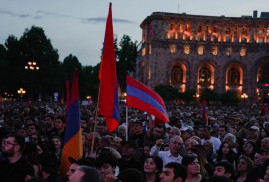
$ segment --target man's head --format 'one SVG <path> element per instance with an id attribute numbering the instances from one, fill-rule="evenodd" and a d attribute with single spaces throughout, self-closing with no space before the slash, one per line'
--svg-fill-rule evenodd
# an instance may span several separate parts
<path id="1" fill-rule="evenodd" d="M 134 142 L 130 141 L 121 141 L 122 149 L 122 155 L 124 159 L 131 159 L 133 156 L 134 158 L 134 156 L 136 152 L 136 148 L 137 148 Z"/>
<path id="2" fill-rule="evenodd" d="M 27 135 L 30 136 L 33 134 L 37 134 L 38 133 L 38 129 L 37 125 L 33 124 L 35 123 L 30 123 L 32 124 L 27 125 Z"/>
<path id="3" fill-rule="evenodd" d="M 217 163 L 215 167 L 214 176 L 224 176 L 228 178 L 232 178 L 233 177 L 234 169 L 232 164 L 226 161 L 221 161 Z"/>
<path id="4" fill-rule="evenodd" d="M 175 127 L 172 127 L 169 132 L 169 139 L 170 139 L 175 136 L 178 135 L 176 136 L 181 136 L 181 132 L 180 132 L 179 128 Z"/>
<path id="5" fill-rule="evenodd" d="M 206 138 L 206 139 L 210 138 L 211 134 L 210 135 L 210 130 L 209 126 L 204 125 L 200 125 L 198 131 L 198 135 L 202 140 L 202 138 Z"/>
<path id="6" fill-rule="evenodd" d="M 174 136 L 174 137 L 170 139 L 170 142 L 169 147 L 170 151 L 173 156 L 177 156 L 182 148 L 183 141 L 181 137 L 179 136 Z"/>
<path id="7" fill-rule="evenodd" d="M 218 134 L 220 138 L 222 138 L 226 135 L 228 131 L 228 127 L 224 125 L 220 125 L 218 130 Z"/>
<path id="8" fill-rule="evenodd" d="M 155 126 L 155 127 L 153 131 L 153 135 L 154 139 L 162 139 L 163 138 L 165 133 L 165 129 L 163 125 L 159 125 Z"/>
<path id="9" fill-rule="evenodd" d="M 266 137 L 262 139 L 261 142 L 261 148 L 265 147 L 269 147 L 269 137 Z"/>
<path id="10" fill-rule="evenodd" d="M 25 146 L 25 139 L 22 137 L 18 135 L 10 135 L 10 136 L 3 140 L 2 143 L 2 147 L 1 145 L 2 150 L 2 154 L 7 158 L 12 157 L 19 154 L 22 154 L 24 150 Z"/>
<path id="11" fill-rule="evenodd" d="M 60 116 L 57 116 L 54 121 L 54 125 L 56 129 L 56 130 L 60 130 L 64 129 L 66 121 L 64 117 Z"/>
<path id="12" fill-rule="evenodd" d="M 269 147 L 264 147 L 262 148 L 261 148 L 259 152 L 260 154 L 260 163 L 263 164 L 265 160 L 269 158 Z"/>
<path id="13" fill-rule="evenodd" d="M 210 140 L 206 140 L 203 145 L 207 152 L 213 152 L 213 144 Z"/>
<path id="14" fill-rule="evenodd" d="M 100 148 L 101 142 L 101 137 L 99 133 L 95 132 L 92 132 L 88 134 L 86 140 L 86 145 L 89 150 L 91 149 L 92 141 L 94 133 L 95 135 L 94 140 L 95 138 L 94 145 L 94 150 L 96 150 L 99 146 Z"/>
<path id="15" fill-rule="evenodd" d="M 253 127 L 252 125 L 249 129 L 249 139 L 257 139 L 259 137 L 260 133 L 260 131 L 258 127 L 253 125 Z"/>
<path id="16" fill-rule="evenodd" d="M 69 177 L 69 182 L 104 182 L 104 178 L 102 174 L 97 170 L 94 168 L 86 166 L 79 166 L 75 172 Z"/>
<path id="17" fill-rule="evenodd" d="M 45 123 L 48 128 L 50 128 L 54 126 L 53 121 L 54 120 L 54 116 L 50 114 L 49 114 L 45 116 Z"/>
<path id="18" fill-rule="evenodd" d="M 187 172 L 186 168 L 182 165 L 178 163 L 174 162 L 172 162 L 167 164 L 166 164 L 163 169 L 162 173 L 160 175 L 160 182 L 184 182 L 187 176 Z"/>
<path id="19" fill-rule="evenodd" d="M 66 174 L 68 180 L 70 176 L 76 171 L 78 167 L 83 165 L 84 166 L 88 166 L 93 167 L 95 166 L 94 161 L 91 161 L 90 158 L 81 158 L 77 160 L 73 159 L 75 158 L 69 157 L 68 156 L 68 160 L 69 160 L 71 164 L 69 168 L 69 169 Z"/>
<path id="20" fill-rule="evenodd" d="M 136 121 L 133 123 L 134 129 L 134 131 L 136 135 L 139 134 L 141 134 L 143 129 L 143 125 L 140 121 Z"/>
<path id="21" fill-rule="evenodd" d="M 186 129 L 182 129 L 181 132 L 181 136 L 183 140 L 184 141 L 189 140 L 187 139 L 191 138 L 192 134 L 192 131 L 188 128 L 184 128 Z"/>
<path id="22" fill-rule="evenodd" d="M 195 145 L 198 145 L 198 142 L 196 140 L 192 139 L 188 139 L 185 143 L 185 150 L 188 151 L 188 149 Z"/>
<path id="23" fill-rule="evenodd" d="M 119 143 L 123 140 L 119 137 L 115 137 L 114 136 L 113 141 L 111 146 L 118 151 L 121 151 L 121 144 Z"/>

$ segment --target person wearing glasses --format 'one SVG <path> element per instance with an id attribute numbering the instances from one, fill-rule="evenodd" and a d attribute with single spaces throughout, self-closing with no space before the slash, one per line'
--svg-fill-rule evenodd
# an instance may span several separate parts
<path id="1" fill-rule="evenodd" d="M 11 135 L 6 138 L 6 139 L 2 141 L 1 150 L 2 148 L 2 153 L 5 157 L 6 159 L 2 161 L 0 161 L 0 172 L 1 182 L 24 182 L 27 175 L 32 176 L 34 176 L 34 171 L 33 167 L 23 156 L 23 151 L 25 147 L 25 141 L 23 137 L 16 135 Z"/>

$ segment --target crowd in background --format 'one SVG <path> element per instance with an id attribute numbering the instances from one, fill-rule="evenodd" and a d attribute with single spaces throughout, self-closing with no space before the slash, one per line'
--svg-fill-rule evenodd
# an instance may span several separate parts
<path id="1" fill-rule="evenodd" d="M 77 182 L 81 181 L 102 182 L 112 182 L 116 181 L 129 182 L 178 182 L 183 181 L 190 182 L 217 181 L 248 182 L 265 181 L 269 182 L 269 116 L 264 106 L 257 105 L 245 106 L 230 106 L 216 105 L 207 107 L 208 123 L 203 122 L 202 105 L 181 105 L 174 103 L 166 103 L 167 111 L 170 121 L 169 123 L 156 123 L 153 116 L 133 108 L 129 108 L 126 116 L 125 106 L 121 104 L 121 119 L 118 128 L 110 134 L 106 126 L 105 118 L 100 116 L 96 120 L 96 132 L 93 131 L 95 118 L 96 103 L 88 106 L 81 106 L 80 110 L 83 148 L 83 156 L 79 159 L 69 158 L 71 165 L 64 177 L 59 175 L 59 167 L 64 141 L 66 122 L 66 110 L 64 105 L 57 103 L 34 103 L 28 108 L 26 103 L 18 102 L 1 102 L 0 107 L 0 139 L 2 143 L 0 155 L 0 182 L 30 182 L 37 181 L 59 182 L 64 181 Z M 94 137 L 93 150 L 91 148 Z"/>

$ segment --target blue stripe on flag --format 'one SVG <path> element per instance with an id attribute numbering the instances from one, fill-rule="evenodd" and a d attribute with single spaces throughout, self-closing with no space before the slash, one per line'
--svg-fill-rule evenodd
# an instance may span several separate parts
<path id="1" fill-rule="evenodd" d="M 71 104 L 70 103 L 68 115 L 67 127 L 66 127 L 64 143 L 65 145 L 78 131 L 79 133 L 80 127 L 80 115 L 79 106 L 79 102 L 77 99 L 76 101 Z"/>
<path id="2" fill-rule="evenodd" d="M 137 98 L 151 105 L 159 110 L 168 117 L 168 116 L 165 110 L 162 106 L 158 101 L 148 94 L 135 87 L 128 85 L 127 86 L 127 94 L 128 96 L 132 96 Z"/>

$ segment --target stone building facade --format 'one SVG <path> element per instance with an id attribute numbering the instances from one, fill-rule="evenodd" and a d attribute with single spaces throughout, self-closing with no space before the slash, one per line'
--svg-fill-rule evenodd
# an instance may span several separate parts
<path id="1" fill-rule="evenodd" d="M 269 19 L 265 18 L 242 17 L 208 16 L 191 15 L 187 14 L 178 14 L 158 12 L 154 12 L 143 21 L 140 26 L 142 29 L 142 37 L 141 48 L 137 59 L 136 70 L 136 77 L 138 80 L 152 88 L 159 85 L 170 85 L 179 89 L 179 91 L 184 92 L 189 89 L 195 89 L 199 93 L 206 88 L 213 89 L 218 93 L 223 93 L 227 91 L 232 91 L 240 95 L 244 93 L 248 95 L 248 103 L 256 103 L 258 100 L 269 101 Z"/>

